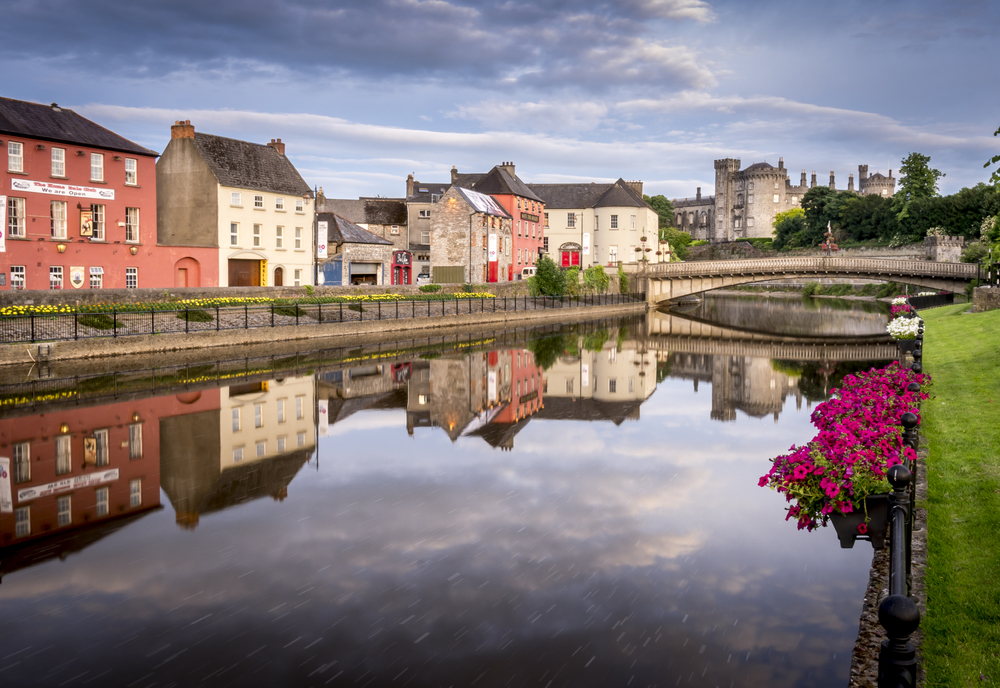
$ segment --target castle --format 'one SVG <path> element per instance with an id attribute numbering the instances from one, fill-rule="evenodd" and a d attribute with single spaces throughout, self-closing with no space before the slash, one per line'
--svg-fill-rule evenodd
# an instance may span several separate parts
<path id="1" fill-rule="evenodd" d="M 694 239 L 719 242 L 758 237 L 772 237 L 774 215 L 800 206 L 802 197 L 811 188 L 817 186 L 816 171 L 812 172 L 811 179 L 807 185 L 806 171 L 802 169 L 799 186 L 792 186 L 781 157 L 776 168 L 766 162 L 755 163 L 740 171 L 741 160 L 729 158 L 715 161 L 715 195 L 703 197 L 699 186 L 695 198 L 674 199 L 674 226 L 691 234 Z M 878 173 L 868 176 L 868 165 L 859 165 L 858 190 L 854 186 L 854 175 L 850 174 L 846 190 L 863 194 L 894 195 L 896 181 L 890 169 L 888 176 Z M 836 191 L 835 174 L 831 171 L 829 179 L 829 188 Z"/>

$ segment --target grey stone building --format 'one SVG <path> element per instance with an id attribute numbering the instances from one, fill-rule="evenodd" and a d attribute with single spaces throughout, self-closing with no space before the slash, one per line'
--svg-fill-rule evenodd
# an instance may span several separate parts
<path id="1" fill-rule="evenodd" d="M 390 242 L 399 250 L 409 250 L 407 227 L 408 222 L 406 200 L 401 198 L 363 197 L 356 199 L 338 199 L 326 198 L 321 187 L 317 196 L 317 212 L 334 214 Z"/>
<path id="2" fill-rule="evenodd" d="M 390 283 L 390 271 L 393 259 L 393 243 L 335 214 L 326 212 L 317 214 L 319 227 L 327 226 L 328 248 L 328 259 L 320 261 L 319 269 L 323 276 L 323 284 L 330 286 L 367 285 L 381 285 Z"/>
<path id="3" fill-rule="evenodd" d="M 430 263 L 432 267 L 432 278 L 435 283 L 461 283 L 479 284 L 486 283 L 491 272 L 502 282 L 507 281 L 511 262 L 511 235 L 512 219 L 509 213 L 490 196 L 456 186 L 450 186 L 434 204 L 434 210 L 429 219 Z"/>
<path id="4" fill-rule="evenodd" d="M 411 173 L 407 178 L 405 200 L 407 213 L 408 247 L 412 254 L 415 274 L 431 274 L 431 221 L 432 209 L 444 193 L 451 188 L 451 183 L 425 183 L 416 181 Z"/>
<path id="5" fill-rule="evenodd" d="M 798 185 L 793 186 L 781 157 L 776 168 L 766 162 L 755 163 L 741 170 L 741 160 L 728 158 L 715 161 L 715 195 L 703 197 L 699 188 L 695 198 L 674 199 L 675 214 L 674 219 L 675 226 L 690 233 L 693 238 L 715 242 L 731 241 L 745 238 L 772 237 L 774 218 L 777 214 L 800 206 L 802 197 L 817 184 L 816 172 L 812 172 L 811 179 L 807 182 L 806 171 L 802 170 Z M 859 165 L 859 187 L 855 189 L 853 173 L 849 175 L 847 188 L 843 190 L 864 194 L 893 195 L 895 188 L 895 180 L 890 169 L 888 176 L 878 173 L 868 176 L 868 165 Z M 831 170 L 827 186 L 836 191 L 835 173 Z"/>

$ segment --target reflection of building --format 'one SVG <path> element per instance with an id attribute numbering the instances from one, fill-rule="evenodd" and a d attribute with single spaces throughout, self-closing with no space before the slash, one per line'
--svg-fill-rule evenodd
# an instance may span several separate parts
<path id="1" fill-rule="evenodd" d="M 442 427 L 452 440 L 456 441 L 470 423 L 489 407 L 490 375 L 487 362 L 488 354 L 481 352 L 471 352 L 461 359 L 439 359 L 413 362 L 408 382 L 407 415 L 407 432 L 412 435 L 415 427 Z"/>
<path id="2" fill-rule="evenodd" d="M 320 374 L 317 384 L 317 400 L 327 400 L 327 425 L 331 426 L 360 411 L 373 410 L 400 409 L 406 406 L 405 386 L 411 375 L 413 363 L 389 363 L 376 363 Z"/>
<path id="3" fill-rule="evenodd" d="M 772 415 L 776 423 L 789 393 L 795 395 L 797 408 L 801 409 L 802 395 L 798 385 L 799 377 L 776 370 L 769 359 L 751 357 L 685 353 L 672 355 L 670 361 L 670 377 L 694 380 L 695 392 L 699 381 L 710 381 L 712 385 L 712 419 L 726 422 L 735 420 L 737 409 L 756 419 Z"/>
<path id="4" fill-rule="evenodd" d="M 160 475 L 161 419 L 178 414 L 196 414 L 208 408 L 218 409 L 218 391 L 154 398 L 66 410 L 0 421 L 0 453 L 10 457 L 13 513 L 0 513 L 0 575 L 57 556 L 80 550 L 143 514 L 160 506 Z"/>
<path id="5" fill-rule="evenodd" d="M 246 384 L 220 389 L 219 407 L 202 412 L 160 419 L 162 485 L 175 510 L 178 524 L 191 529 L 197 525 L 200 515 L 265 496 L 280 500 L 286 496 L 288 484 L 315 449 L 315 386 L 312 376 Z"/>
<path id="6" fill-rule="evenodd" d="M 530 351 L 522 349 L 489 352 L 488 357 L 488 409 L 484 424 L 469 433 L 481 437 L 492 446 L 504 450 L 512 450 L 514 436 L 525 427 L 533 415 L 539 412 L 544 406 L 543 391 L 543 369 L 535 363 L 534 354 Z"/>

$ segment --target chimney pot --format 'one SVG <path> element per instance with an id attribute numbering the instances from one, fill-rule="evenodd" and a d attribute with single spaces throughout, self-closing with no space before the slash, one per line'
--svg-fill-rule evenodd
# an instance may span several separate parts
<path id="1" fill-rule="evenodd" d="M 171 127 L 171 139 L 194 138 L 194 128 L 191 124 L 189 119 L 184 121 L 178 121 L 173 125 Z"/>
<path id="2" fill-rule="evenodd" d="M 278 151 L 281 155 L 285 155 L 285 145 L 280 138 L 272 139 L 270 143 L 267 144 L 268 146 L 273 148 Z"/>

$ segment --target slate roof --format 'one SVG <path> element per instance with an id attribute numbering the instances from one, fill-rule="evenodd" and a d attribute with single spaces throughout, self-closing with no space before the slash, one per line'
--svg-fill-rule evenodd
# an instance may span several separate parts
<path id="1" fill-rule="evenodd" d="M 364 222 L 368 224 L 391 225 L 406 225 L 408 220 L 406 204 L 405 199 L 377 198 L 363 198 L 359 200 L 364 201 Z"/>
<path id="2" fill-rule="evenodd" d="M 453 176 L 453 184 L 466 188 L 473 188 L 482 178 L 486 176 L 486 173 L 455 173 Z"/>
<path id="3" fill-rule="evenodd" d="M 196 147 L 222 186 L 301 196 L 312 196 L 312 191 L 290 161 L 275 149 L 269 146 L 213 135 L 195 132 L 194 141 Z"/>
<path id="4" fill-rule="evenodd" d="M 69 109 L 24 101 L 0 97 L 0 134 L 21 136 L 63 143 L 80 145 L 142 155 L 159 156 L 156 152 L 138 145 L 83 117 Z"/>
<path id="5" fill-rule="evenodd" d="M 432 202 L 432 195 L 443 195 L 453 186 L 449 183 L 420 183 L 415 181 L 413 187 L 414 193 L 406 199 L 407 202 L 428 203 Z M 426 192 L 421 190 L 426 188 Z"/>
<path id="6" fill-rule="evenodd" d="M 751 165 L 744 170 L 744 172 L 762 170 L 774 169 L 773 166 L 765 162 L 759 162 Z"/>
<path id="7" fill-rule="evenodd" d="M 365 205 L 363 200 L 359 199 L 331 199 L 327 198 L 321 203 L 317 204 L 316 212 L 321 213 L 333 213 L 351 222 L 358 224 L 366 222 L 365 217 Z"/>
<path id="8" fill-rule="evenodd" d="M 491 171 L 475 182 L 472 188 L 481 193 L 492 195 L 514 195 L 524 197 L 535 201 L 545 203 L 534 192 L 515 175 L 511 175 L 507 170 L 499 166 L 495 166 Z M 472 175 L 457 175 L 457 177 L 464 177 Z M 456 182 L 459 187 L 464 185 Z"/>
<path id="9" fill-rule="evenodd" d="M 599 199 L 594 205 L 594 207 L 650 207 L 636 191 L 620 178 Z"/>
<path id="10" fill-rule="evenodd" d="M 508 219 L 512 217 L 498 202 L 489 195 L 476 191 L 459 187 L 454 188 L 466 201 L 471 206 L 479 212 L 485 214 Z"/>
<path id="11" fill-rule="evenodd" d="M 887 177 L 878 172 L 875 172 L 875 173 L 871 175 L 867 178 L 868 180 L 879 179 L 890 179 L 890 177 Z"/>
<path id="12" fill-rule="evenodd" d="M 382 238 L 362 228 L 342 217 L 333 213 L 320 212 L 318 216 L 318 221 L 328 221 L 328 243 L 335 245 L 343 243 L 377 244 L 388 245 L 393 245 L 391 241 Z"/>

